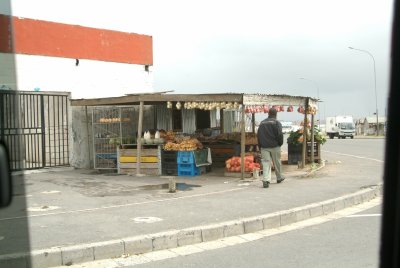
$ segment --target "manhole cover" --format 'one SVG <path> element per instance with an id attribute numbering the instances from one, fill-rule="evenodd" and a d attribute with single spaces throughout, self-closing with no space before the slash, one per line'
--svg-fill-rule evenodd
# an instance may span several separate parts
<path id="1" fill-rule="evenodd" d="M 157 217 L 135 217 L 137 218 L 133 218 L 133 221 L 137 223 L 152 223 L 162 221 L 162 219 Z"/>

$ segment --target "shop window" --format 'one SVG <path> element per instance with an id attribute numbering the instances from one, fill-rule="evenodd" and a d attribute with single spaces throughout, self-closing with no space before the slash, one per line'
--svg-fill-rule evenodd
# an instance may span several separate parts
<path id="1" fill-rule="evenodd" d="M 199 129 L 204 129 L 211 128 L 210 111 L 208 110 L 196 110 L 196 128 Z"/>

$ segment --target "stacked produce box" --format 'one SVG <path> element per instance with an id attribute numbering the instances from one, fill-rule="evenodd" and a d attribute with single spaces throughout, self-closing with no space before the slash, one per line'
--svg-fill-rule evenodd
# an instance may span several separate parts
<path id="1" fill-rule="evenodd" d="M 194 156 L 193 152 L 187 151 L 179 151 L 178 154 L 178 160 L 177 158 L 178 166 L 178 176 L 194 176 L 199 175 L 200 171 L 198 167 L 196 167 L 195 162 Z"/>
<path id="2" fill-rule="evenodd" d="M 162 175 L 166 175 L 177 176 L 178 174 L 177 156 L 178 152 L 176 151 L 174 151 L 162 150 L 161 156 L 162 168 Z"/>

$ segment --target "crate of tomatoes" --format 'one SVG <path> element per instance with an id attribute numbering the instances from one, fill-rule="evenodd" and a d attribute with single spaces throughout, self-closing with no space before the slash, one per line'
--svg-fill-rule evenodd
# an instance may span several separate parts
<path id="1" fill-rule="evenodd" d="M 225 170 L 228 172 L 241 172 L 241 157 L 235 156 L 225 161 Z M 256 169 L 260 170 L 260 164 L 255 162 L 254 155 L 246 155 L 244 159 L 244 171 L 247 172 L 254 172 L 252 171 Z"/>

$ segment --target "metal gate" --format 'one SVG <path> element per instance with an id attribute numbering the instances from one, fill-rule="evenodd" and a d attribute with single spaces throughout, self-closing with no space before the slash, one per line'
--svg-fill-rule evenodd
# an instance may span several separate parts
<path id="1" fill-rule="evenodd" d="M 68 93 L 40 92 L 21 92 L 8 90 L 4 90 L 0 92 L 0 138 L 7 144 L 10 154 L 11 166 L 11 170 L 20 170 L 69 165 L 68 126 Z"/>

